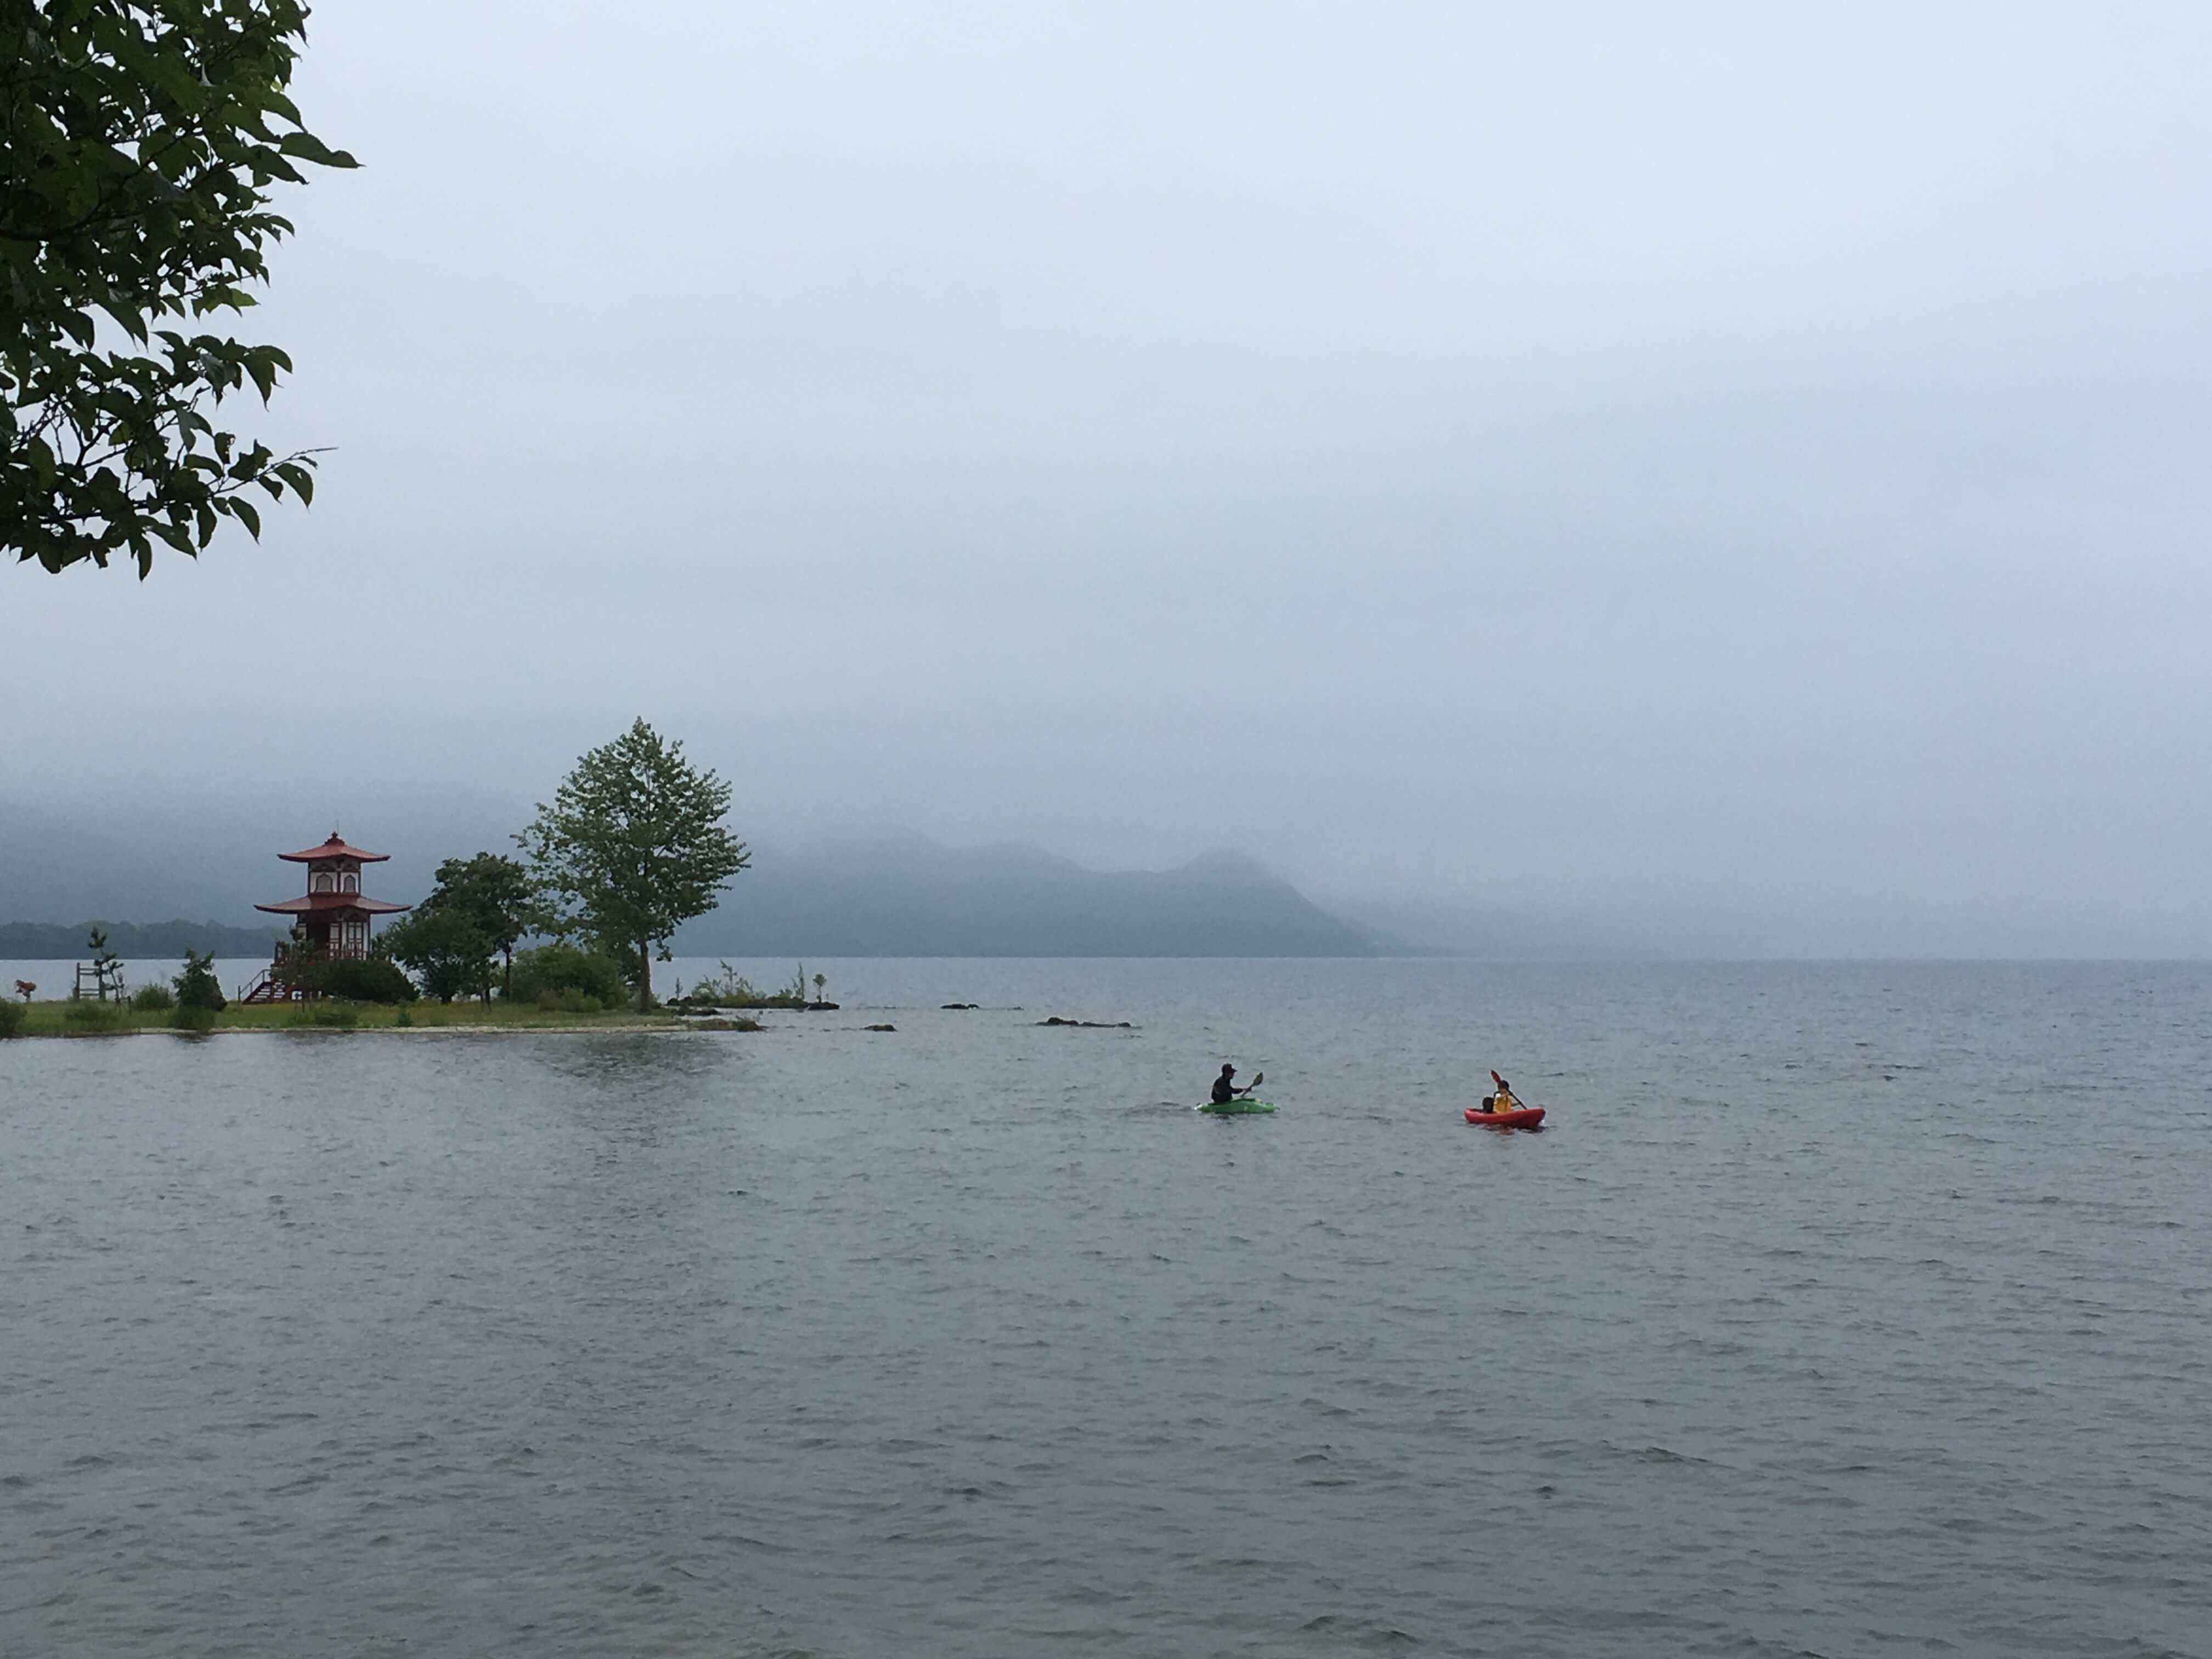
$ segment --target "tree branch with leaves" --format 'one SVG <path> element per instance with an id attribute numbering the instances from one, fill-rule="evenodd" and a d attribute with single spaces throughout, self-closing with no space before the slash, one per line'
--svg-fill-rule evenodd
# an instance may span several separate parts
<path id="1" fill-rule="evenodd" d="M 253 306 L 248 287 L 266 281 L 268 249 L 293 227 L 267 207 L 274 185 L 305 182 L 297 163 L 349 169 L 357 163 L 307 132 L 286 90 L 305 36 L 307 7 L 288 0 L 0 0 L 0 546 L 52 572 L 125 552 L 147 576 L 157 543 L 196 557 L 227 518 L 260 535 L 256 494 L 312 500 L 315 451 L 283 454 L 216 428 L 206 411 L 250 386 L 265 406 L 292 361 L 280 348 L 194 329 L 204 318 Z"/>

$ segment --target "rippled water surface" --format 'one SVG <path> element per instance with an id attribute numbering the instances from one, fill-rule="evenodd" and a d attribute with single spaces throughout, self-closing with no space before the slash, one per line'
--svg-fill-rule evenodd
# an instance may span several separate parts
<path id="1" fill-rule="evenodd" d="M 0 1043 L 0 1650 L 13 1655 L 939 1654 L 2140 1655 L 2212 1653 L 2212 982 L 2201 967 L 1509 967 L 1450 963 L 858 963 L 824 964 L 846 1007 L 742 1036 L 246 1035 Z M 1553 1115 L 1540 1135 L 1471 1129 L 1458 1116 L 1492 1064 Z M 1188 1110 L 1222 1058 L 1266 1069 L 1274 1117 L 1215 1121 Z M 1046 1013 L 1135 1023 L 1131 1030 L 1040 1030 Z"/>

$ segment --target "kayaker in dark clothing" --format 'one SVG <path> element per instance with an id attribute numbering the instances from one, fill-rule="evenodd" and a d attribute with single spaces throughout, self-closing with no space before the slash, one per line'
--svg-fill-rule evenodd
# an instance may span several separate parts
<path id="1" fill-rule="evenodd" d="M 1237 1098 L 1249 1093 L 1252 1085 L 1239 1088 L 1233 1084 L 1236 1069 L 1232 1064 L 1224 1063 L 1220 1073 L 1212 1085 L 1212 1103 L 1218 1105 L 1226 1104 Z"/>

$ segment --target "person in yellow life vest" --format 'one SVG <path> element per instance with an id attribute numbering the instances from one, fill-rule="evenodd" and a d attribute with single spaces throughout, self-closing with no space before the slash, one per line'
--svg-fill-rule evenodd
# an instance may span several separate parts
<path id="1" fill-rule="evenodd" d="M 1486 1109 L 1500 1114 L 1522 1109 L 1521 1103 L 1514 1095 L 1507 1080 L 1493 1070 L 1490 1072 L 1496 1087 L 1496 1094 L 1485 1103 Z"/>

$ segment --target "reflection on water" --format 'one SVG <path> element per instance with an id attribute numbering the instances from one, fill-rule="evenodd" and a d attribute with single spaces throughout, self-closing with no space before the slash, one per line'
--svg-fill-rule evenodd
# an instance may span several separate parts
<path id="1" fill-rule="evenodd" d="M 2212 1626 L 2212 1435 L 2202 1410 L 2212 1106 L 2202 1071 L 2212 998 L 2197 968 L 1506 968 L 1461 963 L 825 963 L 844 1013 L 775 1016 L 758 1036 L 285 1036 L 0 1044 L 0 1651 L 33 1653 L 1316 1653 L 1403 1644 L 1464 1654 L 2194 1653 Z M 1496 1065 L 1553 1115 L 1542 1138 L 1470 1129 L 1458 1116 Z M 1224 1057 L 1267 1073 L 1274 1118 L 1212 1119 L 1188 1110 Z M 1129 1031 L 1038 1028 L 1046 1013 L 1135 1021 Z"/>

